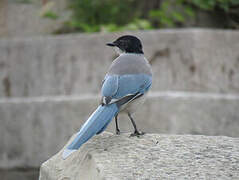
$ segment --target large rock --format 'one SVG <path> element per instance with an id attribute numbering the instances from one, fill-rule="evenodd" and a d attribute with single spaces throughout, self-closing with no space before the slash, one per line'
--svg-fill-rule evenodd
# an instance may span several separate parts
<path id="1" fill-rule="evenodd" d="M 128 138 L 129 134 L 119 135 L 113 135 L 109 133 L 105 133 L 102 135 L 96 136 L 65 160 L 62 159 L 62 150 L 43 164 L 40 171 L 40 180 L 88 180 L 92 179 L 105 180 L 138 180 L 179 179 L 208 179 L 212 180 L 227 179 L 237 179 L 239 176 L 239 139 L 220 136 L 216 137 L 198 136 L 187 135 L 183 136 L 171 135 L 147 134 L 139 138 L 138 137 Z"/>
<path id="2" fill-rule="evenodd" d="M 155 91 L 161 91 L 170 90 L 183 91 L 229 93 L 239 93 L 239 73 L 238 69 L 239 65 L 239 31 L 206 30 L 196 29 L 185 29 L 183 30 L 168 30 L 152 31 L 130 32 L 106 34 L 89 34 L 56 36 L 6 39 L 0 39 L 0 84 L 0 97 L 28 97 L 58 95 L 73 95 L 87 93 L 98 93 L 104 76 L 115 55 L 114 51 L 109 47 L 105 46 L 106 42 L 111 41 L 123 34 L 133 34 L 142 39 L 146 57 L 152 62 L 154 75 L 152 89 Z"/>
<path id="3" fill-rule="evenodd" d="M 0 114 L 1 118 L 0 135 L 0 140 L 1 144 L 0 151 L 0 168 L 21 167 L 37 167 L 44 161 L 57 152 L 64 144 L 71 135 L 78 131 L 84 122 L 96 108 L 98 104 L 98 96 L 93 96 L 53 97 L 47 97 L 23 99 L 15 99 L 0 101 Z M 239 137 L 239 115 L 238 111 L 239 103 L 239 97 L 237 96 L 195 94 L 183 93 L 174 93 L 150 93 L 145 103 L 134 116 L 139 129 L 148 133 L 186 134 L 221 135 Z M 119 127 L 124 132 L 133 132 L 132 125 L 126 115 L 119 115 Z M 115 133 L 115 125 L 113 120 L 107 130 Z"/>

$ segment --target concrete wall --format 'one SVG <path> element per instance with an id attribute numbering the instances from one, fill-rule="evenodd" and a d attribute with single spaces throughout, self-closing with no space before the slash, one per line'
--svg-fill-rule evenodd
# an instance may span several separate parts
<path id="1" fill-rule="evenodd" d="M 0 25 L 1 23 L 0 30 L 0 37 L 24 37 L 28 36 L 49 34 L 57 30 L 69 16 L 69 11 L 65 9 L 67 5 L 66 0 L 46 0 L 45 2 L 49 4 L 44 4 L 42 0 L 29 0 L 29 2 L 22 0 L 1 0 L 0 5 Z M 58 15 L 59 18 L 55 20 L 43 17 L 43 12 L 49 10 Z"/>
<path id="2" fill-rule="evenodd" d="M 105 43 L 113 40 L 124 33 L 114 33 L 110 34 L 89 34 L 24 38 L 0 39 L 0 143 L 0 168 L 29 167 L 37 167 L 61 148 L 70 136 L 78 130 L 83 123 L 95 109 L 99 101 L 99 93 L 101 82 L 110 64 L 115 57 L 114 51 L 110 48 L 105 46 Z M 147 132 L 179 134 L 191 134 L 222 135 L 239 137 L 239 115 L 238 111 L 239 103 L 239 31 L 234 31 L 187 29 L 185 30 L 172 30 L 137 32 L 132 33 L 142 39 L 146 56 L 151 62 L 153 66 L 154 77 L 152 90 L 145 105 L 135 116 L 139 129 Z M 123 132 L 132 130 L 131 125 L 126 116 L 122 115 L 120 119 L 120 127 Z M 114 123 L 110 123 L 108 130 L 114 132 Z"/>
<path id="3" fill-rule="evenodd" d="M 16 168 L 12 169 L 0 169 L 0 172 L 1 180 L 35 180 L 39 178 L 39 169 L 37 168 Z"/>
<path id="4" fill-rule="evenodd" d="M 0 3 L 0 37 L 4 36 L 6 33 L 7 28 L 6 25 L 6 15 L 7 5 L 6 1 L 8 0 L 1 0 Z"/>
<path id="5" fill-rule="evenodd" d="M 114 34 L 72 35 L 52 37 L 19 38 L 11 40 L 0 40 L 0 84 L 0 97 L 28 97 L 58 95 L 72 95 L 87 93 L 99 93 L 102 80 L 111 62 L 115 58 L 115 54 L 111 48 L 105 46 L 105 43 L 113 40 L 123 33 L 116 33 Z M 207 30 L 189 29 L 187 30 L 166 30 L 160 31 L 138 32 L 133 33 L 142 39 L 146 56 L 153 64 L 154 77 L 152 91 L 165 91 L 169 90 L 220 93 L 238 93 L 239 91 L 239 32 L 235 31 Z"/>

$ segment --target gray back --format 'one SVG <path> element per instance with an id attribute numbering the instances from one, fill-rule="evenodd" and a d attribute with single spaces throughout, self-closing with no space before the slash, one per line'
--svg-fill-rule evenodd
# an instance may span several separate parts
<path id="1" fill-rule="evenodd" d="M 134 74 L 145 74 L 152 75 L 152 70 L 150 65 L 144 56 L 145 55 L 139 54 L 131 54 L 127 53 L 129 54 L 123 54 L 121 55 L 113 61 L 107 74 L 110 75 L 115 75 Z"/>

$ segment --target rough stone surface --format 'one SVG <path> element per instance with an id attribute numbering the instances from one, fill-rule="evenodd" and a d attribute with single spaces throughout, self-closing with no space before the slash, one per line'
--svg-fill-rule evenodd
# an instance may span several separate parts
<path id="1" fill-rule="evenodd" d="M 213 137 L 208 136 L 176 135 L 147 134 L 139 138 L 138 137 L 128 138 L 129 134 L 119 135 L 121 136 L 105 133 L 102 135 L 96 136 L 65 160 L 61 158 L 62 151 L 61 151 L 44 163 L 42 165 L 40 171 L 40 180 L 56 180 L 60 179 L 69 180 L 79 179 L 120 180 L 144 180 L 148 179 L 152 180 L 165 179 L 195 179 L 226 180 L 237 179 L 239 176 L 239 139 L 221 136 Z"/>
<path id="2" fill-rule="evenodd" d="M 23 38 L 15 38 L 10 40 L 4 39 L 0 39 L 0 97 L 29 97 L 40 96 L 63 95 L 73 95 L 87 93 L 99 93 L 102 80 L 110 64 L 115 57 L 115 53 L 110 47 L 106 47 L 105 43 L 113 40 L 120 35 L 129 33 L 125 32 L 123 33 L 101 34 L 87 34 L 58 36 Z M 143 40 L 145 55 L 153 64 L 154 77 L 152 90 L 157 91 L 173 90 L 180 91 L 209 92 L 226 93 L 239 93 L 239 42 L 239 31 L 230 31 L 199 29 L 186 29 L 182 30 L 168 30 L 152 31 L 130 32 Z"/>
<path id="3" fill-rule="evenodd" d="M 1 118 L 0 135 L 0 140 L 1 144 L 0 151 L 0 168 L 25 167 L 38 167 L 44 161 L 61 149 L 64 144 L 71 135 L 78 131 L 84 122 L 96 108 L 98 103 L 97 96 L 79 97 L 68 97 L 51 97 L 0 101 L 0 114 Z M 145 103 L 134 116 L 139 129 L 148 133 L 186 134 L 221 135 L 239 137 L 239 115 L 238 111 L 239 103 L 239 96 L 221 96 L 200 94 L 176 93 L 171 93 L 150 93 Z M 133 128 L 127 116 L 123 114 L 119 116 L 119 126 L 122 132 L 132 132 Z M 113 120 L 107 130 L 115 133 L 115 125 Z"/>

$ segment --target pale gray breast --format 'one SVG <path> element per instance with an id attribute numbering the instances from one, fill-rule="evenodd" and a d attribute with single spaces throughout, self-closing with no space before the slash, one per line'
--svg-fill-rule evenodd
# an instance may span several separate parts
<path id="1" fill-rule="evenodd" d="M 150 65 L 143 55 L 133 54 L 123 54 L 114 60 L 107 74 L 109 75 L 118 74 L 116 75 L 131 74 L 145 74 L 152 75 L 152 70 Z"/>

